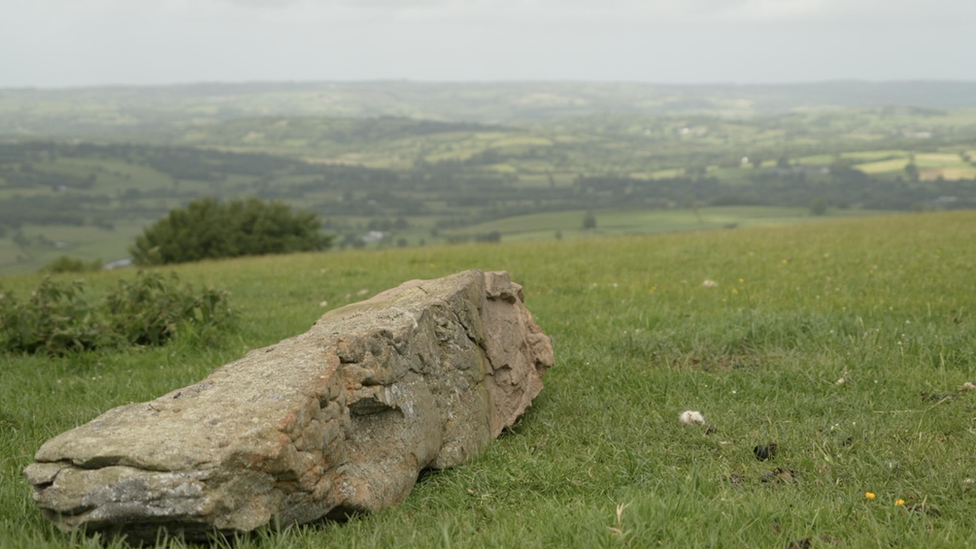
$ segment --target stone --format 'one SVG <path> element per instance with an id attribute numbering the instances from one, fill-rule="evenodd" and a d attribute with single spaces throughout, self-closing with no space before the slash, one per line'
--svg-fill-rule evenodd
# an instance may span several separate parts
<path id="1" fill-rule="evenodd" d="M 218 369 L 202 381 L 147 402 L 120 406 L 43 444 L 25 473 L 43 514 L 64 531 L 80 530 L 126 536 L 130 542 L 152 542 L 162 532 L 195 540 L 219 533 L 242 533 L 270 524 L 281 526 L 378 511 L 405 500 L 423 469 L 452 467 L 472 459 L 525 411 L 542 389 L 541 376 L 554 362 L 551 344 L 524 305 L 523 290 L 504 273 L 472 270 L 440 279 L 407 282 L 370 299 L 325 313 L 308 332 L 248 353 L 243 358 Z"/>

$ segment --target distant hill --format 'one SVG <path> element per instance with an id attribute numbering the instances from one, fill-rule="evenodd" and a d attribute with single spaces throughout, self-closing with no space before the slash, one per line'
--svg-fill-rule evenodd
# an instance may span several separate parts
<path id="1" fill-rule="evenodd" d="M 904 106 L 928 109 L 976 107 L 976 82 L 907 81 L 878 83 L 849 81 L 780 85 L 674 85 L 631 83 L 555 82 L 500 82 L 440 83 L 397 81 L 360 82 L 200 84 L 147 87 L 104 87 L 45 90 L 29 89 L 0 89 L 0 134 L 15 135 L 87 135 L 181 127 L 204 122 L 268 116 L 399 117 L 457 122 L 515 123 L 560 119 L 597 113 L 636 114 L 650 116 L 697 114 L 726 117 L 778 114 L 810 108 Z"/>

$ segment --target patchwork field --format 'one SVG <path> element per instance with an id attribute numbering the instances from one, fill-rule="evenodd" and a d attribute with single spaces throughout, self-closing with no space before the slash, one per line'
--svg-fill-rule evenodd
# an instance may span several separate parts
<path id="1" fill-rule="evenodd" d="M 42 441 L 120 404 L 148 399 L 197 380 L 248 350 L 306 330 L 323 313 L 413 278 L 434 278 L 468 268 L 507 269 L 525 288 L 528 306 L 554 343 L 558 365 L 545 376 L 546 388 L 524 418 L 470 465 L 424 475 L 405 504 L 371 516 L 262 533 L 225 545 L 245 548 L 352 547 L 961 547 L 976 544 L 976 393 L 960 392 L 963 383 L 976 380 L 976 294 L 972 292 L 976 258 L 976 213 L 962 212 L 903 215 L 721 231 L 313 254 L 200 263 L 171 268 L 186 280 L 228 288 L 240 317 L 238 326 L 207 348 L 182 339 L 162 348 L 93 353 L 59 358 L 0 356 L 0 548 L 104 547 L 104 541 L 59 534 L 37 513 L 20 472 Z M 37 275 L 0 278 L 5 292 L 24 295 L 39 282 Z M 133 273 L 120 271 L 87 275 L 87 283 L 98 292 Z M 689 409 L 702 411 L 712 429 L 679 426 L 678 413 Z M 779 450 L 770 461 L 757 461 L 753 447 L 776 442 Z M 163 541 L 160 546 L 183 547 L 183 543 Z"/>
<path id="2" fill-rule="evenodd" d="M 805 220 L 814 209 L 832 216 L 862 216 L 881 211 L 922 211 L 976 208 L 976 106 L 971 83 L 839 83 L 786 86 L 658 86 L 641 84 L 328 82 L 47 90 L 0 90 L 0 274 L 34 272 L 60 255 L 107 262 L 124 258 L 134 235 L 169 212 L 196 199 L 253 196 L 316 212 L 339 247 L 406 247 L 476 240 L 519 240 L 785 224 Z M 583 231 L 579 220 L 586 210 L 597 214 L 597 230 Z"/>

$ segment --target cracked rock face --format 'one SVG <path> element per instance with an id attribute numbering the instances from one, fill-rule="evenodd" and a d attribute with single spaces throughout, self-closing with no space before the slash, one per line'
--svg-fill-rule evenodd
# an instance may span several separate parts
<path id="1" fill-rule="evenodd" d="M 219 368 L 205 380 L 148 402 L 118 407 L 45 443 L 24 473 L 36 490 L 34 498 L 46 516 L 65 531 L 80 529 L 126 535 L 132 542 L 154 541 L 161 530 L 193 539 L 216 533 L 246 532 L 269 523 L 284 525 L 383 509 L 406 499 L 422 469 L 455 466 L 475 456 L 523 413 L 542 388 L 541 375 L 554 363 L 551 345 L 523 304 L 522 289 L 503 272 L 471 271 L 431 281 L 410 281 L 365 301 L 326 313 L 308 332 L 245 355 L 242 359 Z"/>

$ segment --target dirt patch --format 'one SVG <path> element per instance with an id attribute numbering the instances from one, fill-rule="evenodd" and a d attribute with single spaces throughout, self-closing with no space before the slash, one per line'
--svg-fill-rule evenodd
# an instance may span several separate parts
<path id="1" fill-rule="evenodd" d="M 761 367 L 765 361 L 760 356 L 744 354 L 729 354 L 705 356 L 694 354 L 681 356 L 671 361 L 670 367 L 677 369 L 693 369 L 708 372 L 723 372 L 740 369 Z"/>

